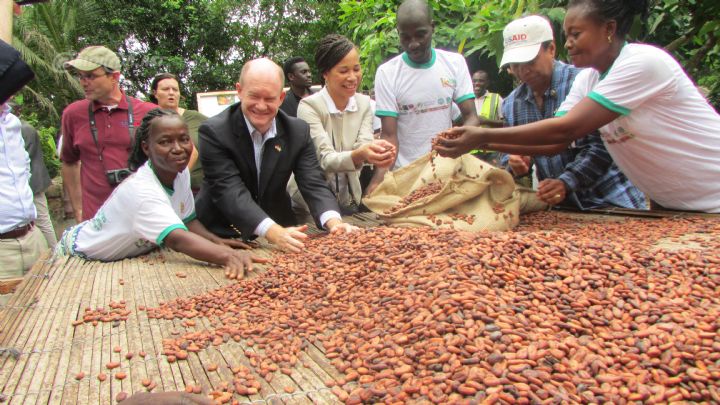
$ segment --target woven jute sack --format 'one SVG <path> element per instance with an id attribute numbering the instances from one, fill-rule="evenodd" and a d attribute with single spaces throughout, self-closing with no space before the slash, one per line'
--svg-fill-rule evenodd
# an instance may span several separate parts
<path id="1" fill-rule="evenodd" d="M 467 231 L 496 230 L 509 230 L 518 224 L 520 212 L 526 212 L 547 208 L 545 204 L 537 200 L 532 190 L 516 188 L 512 176 L 505 170 L 497 168 L 470 155 L 464 155 L 456 159 L 444 158 L 427 154 L 403 168 L 387 173 L 379 186 L 369 195 L 362 202 L 388 224 L 403 226 L 425 226 L 450 228 Z M 414 191 L 437 182 L 441 184 L 438 191 L 405 205 L 401 201 Z"/>

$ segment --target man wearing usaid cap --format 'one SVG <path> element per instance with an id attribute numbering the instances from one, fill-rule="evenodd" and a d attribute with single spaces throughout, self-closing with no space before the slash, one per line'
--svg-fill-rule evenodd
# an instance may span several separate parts
<path id="1" fill-rule="evenodd" d="M 501 62 L 501 67 L 513 63 L 523 63 L 532 61 L 538 54 L 541 47 L 550 45 L 554 40 L 552 29 L 549 22 L 546 18 L 535 15 L 530 16 L 513 21 L 506 26 L 503 32 L 504 48 L 503 56 Z"/>
<path id="2" fill-rule="evenodd" d="M 531 162 L 535 165 L 539 182 L 538 187 L 538 197 L 550 205 L 564 205 L 582 209 L 596 208 L 606 206 L 616 206 L 628 208 L 645 208 L 645 197 L 620 171 L 605 148 L 598 132 L 594 132 L 576 141 L 567 148 L 558 149 L 556 155 L 531 157 L 515 155 L 504 156 L 500 163 L 508 166 L 515 176 L 522 176 L 529 173 Z M 503 102 L 503 115 L 509 126 L 521 125 L 553 117 L 568 93 L 580 69 L 555 60 L 555 47 L 551 25 L 546 18 L 534 15 L 513 21 L 504 28 L 504 52 L 500 66 L 509 66 L 514 75 L 522 82 Z"/>
<path id="3" fill-rule="evenodd" d="M 65 109 L 62 116 L 62 143 L 61 154 L 63 179 L 78 222 L 93 218 L 97 210 L 109 196 L 116 185 L 128 175 L 127 161 L 132 145 L 134 127 L 138 126 L 146 113 L 157 106 L 125 95 L 119 86 L 121 64 L 116 54 L 108 48 L 101 46 L 91 46 L 82 50 L 75 59 L 64 63 L 63 67 L 74 72 L 84 91 L 85 99 L 74 102 Z"/>

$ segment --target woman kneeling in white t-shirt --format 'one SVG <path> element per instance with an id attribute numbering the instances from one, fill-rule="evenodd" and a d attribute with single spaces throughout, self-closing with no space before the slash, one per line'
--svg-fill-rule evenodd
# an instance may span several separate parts
<path id="1" fill-rule="evenodd" d="M 456 157 L 474 148 L 491 149 L 517 154 L 534 155 L 553 154 L 590 132 L 599 130 L 609 153 L 626 176 L 656 203 L 665 208 L 720 213 L 720 116 L 706 101 L 675 59 L 662 49 L 646 44 L 628 44 L 624 41 L 637 14 L 646 15 L 648 0 L 570 0 L 564 23 L 568 53 L 576 67 L 590 67 L 578 74 L 568 95 L 554 118 L 520 126 L 496 129 L 462 127 L 449 130 L 457 139 L 439 139 L 434 149 L 442 156 Z"/>
<path id="2" fill-rule="evenodd" d="M 263 262 L 260 258 L 254 257 L 249 253 L 232 249 L 249 247 L 242 241 L 220 238 L 208 231 L 196 218 L 193 195 L 190 186 L 190 176 L 187 166 L 193 149 L 193 145 L 186 125 L 178 114 L 170 110 L 153 109 L 143 119 L 141 125 L 137 128 L 133 151 L 129 159 L 128 166 L 134 173 L 118 186 L 93 218 L 67 229 L 59 242 L 56 253 L 62 255 L 72 255 L 94 260 L 111 261 L 142 255 L 159 246 L 164 245 L 197 259 L 224 266 L 228 278 L 242 278 L 246 269 L 252 269 L 252 261 Z"/>

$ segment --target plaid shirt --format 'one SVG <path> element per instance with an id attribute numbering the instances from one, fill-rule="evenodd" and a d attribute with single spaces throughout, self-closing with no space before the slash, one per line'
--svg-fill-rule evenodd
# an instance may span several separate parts
<path id="1" fill-rule="evenodd" d="M 549 179 L 561 179 L 567 186 L 568 192 L 564 204 L 574 205 L 581 209 L 586 209 L 610 206 L 641 209 L 646 207 L 644 194 L 638 190 L 618 168 L 607 151 L 599 134 L 595 131 L 572 143 L 565 151 L 553 156 L 535 156 L 532 161 L 537 169 L 538 180 Z M 551 85 L 544 95 L 544 109 L 542 113 L 538 110 L 531 88 L 525 83 L 516 88 L 503 102 L 503 115 L 509 126 L 516 126 L 554 117 L 557 110 L 569 92 L 573 82 L 580 69 L 555 60 Z M 501 159 L 501 165 L 507 166 L 508 156 L 504 155 Z"/>

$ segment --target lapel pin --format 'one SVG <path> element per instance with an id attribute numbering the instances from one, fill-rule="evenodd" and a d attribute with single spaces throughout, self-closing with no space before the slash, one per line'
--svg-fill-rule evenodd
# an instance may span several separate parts
<path id="1" fill-rule="evenodd" d="M 281 150 L 282 150 L 280 145 L 276 144 L 275 146 L 274 144 L 274 148 L 278 151 L 276 152 L 281 152 Z"/>

